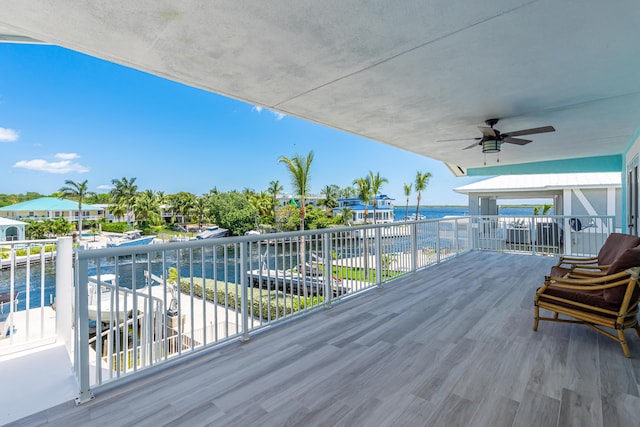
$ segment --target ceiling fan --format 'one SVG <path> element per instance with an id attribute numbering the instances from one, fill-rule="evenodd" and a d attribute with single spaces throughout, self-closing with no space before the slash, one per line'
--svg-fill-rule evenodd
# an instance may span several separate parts
<path id="1" fill-rule="evenodd" d="M 484 121 L 488 127 L 478 126 L 482 133 L 483 137 L 442 140 L 437 142 L 454 141 L 460 141 L 473 139 L 478 141 L 464 148 L 464 150 L 472 148 L 476 146 L 482 146 L 482 153 L 500 153 L 502 143 L 509 143 L 519 145 L 525 145 L 533 141 L 514 137 L 520 136 L 551 132 L 555 131 L 554 126 L 547 126 L 522 130 L 503 133 L 493 127 L 498 123 L 499 119 L 495 118 Z"/>

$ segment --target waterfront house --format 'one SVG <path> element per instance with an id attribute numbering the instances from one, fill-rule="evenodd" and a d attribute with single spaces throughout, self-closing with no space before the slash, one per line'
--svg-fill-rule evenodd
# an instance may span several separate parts
<path id="1" fill-rule="evenodd" d="M 33 220 L 40 221 L 46 219 L 51 219 L 64 218 L 70 222 L 78 220 L 79 210 L 79 206 L 78 202 L 65 199 L 50 197 L 45 197 L 6 206 L 0 208 L 0 218 L 16 220 Z M 105 214 L 105 210 L 101 207 L 83 203 L 82 210 L 83 220 L 95 220 L 103 218 Z"/>
<path id="2" fill-rule="evenodd" d="M 25 240 L 25 227 L 27 223 L 11 219 L 0 217 L 0 241 L 6 241 Z"/>
<path id="3" fill-rule="evenodd" d="M 332 210 L 333 217 L 341 216 L 344 209 L 347 208 L 351 211 L 351 218 L 348 222 L 352 224 L 365 224 L 365 208 L 367 212 L 366 223 L 374 223 L 373 201 L 365 204 L 361 199 L 356 197 L 348 198 L 338 199 L 338 206 Z M 386 223 L 394 221 L 394 212 L 392 203 L 395 199 L 390 198 L 386 195 L 376 195 L 376 223 Z"/>

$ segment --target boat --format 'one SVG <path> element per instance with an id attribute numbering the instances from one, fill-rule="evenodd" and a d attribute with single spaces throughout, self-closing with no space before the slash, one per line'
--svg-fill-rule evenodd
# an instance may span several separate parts
<path id="1" fill-rule="evenodd" d="M 142 236 L 141 231 L 139 230 L 132 230 L 124 233 L 123 237 L 116 239 L 112 240 L 107 243 L 107 247 L 124 247 L 146 245 L 152 243 L 156 236 Z"/>
<path id="2" fill-rule="evenodd" d="M 209 239 L 225 237 L 228 233 L 228 229 L 222 228 L 218 226 L 210 226 L 205 228 L 205 230 L 196 236 L 196 239 Z"/>
<path id="3" fill-rule="evenodd" d="M 407 221 L 426 220 L 426 216 L 422 214 L 420 214 L 416 215 L 415 213 L 410 215 L 406 218 Z"/>
<path id="4" fill-rule="evenodd" d="M 126 296 L 121 293 L 117 296 L 118 300 L 116 305 L 115 287 L 113 283 L 116 276 L 113 274 L 102 274 L 99 282 L 97 276 L 90 276 L 88 286 L 88 320 L 97 321 L 99 312 L 101 322 L 105 323 L 110 321 L 114 316 L 119 321 L 123 321 L 128 318 L 133 306 L 132 302 L 127 300 Z M 100 302 L 98 307 L 98 293 L 100 293 Z"/>

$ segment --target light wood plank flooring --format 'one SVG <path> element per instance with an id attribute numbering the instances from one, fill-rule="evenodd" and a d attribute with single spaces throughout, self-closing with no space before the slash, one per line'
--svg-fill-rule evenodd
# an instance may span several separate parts
<path id="1" fill-rule="evenodd" d="M 97 395 L 96 400 L 78 407 L 69 402 L 20 420 L 15 425 L 91 425 L 342 426 L 633 426 L 640 420 L 640 340 L 632 330 L 627 332 L 634 359 L 625 359 L 618 344 L 582 326 L 545 322 L 533 333 L 533 293 L 555 260 L 551 258 L 480 252 L 472 252 L 343 303 L 253 337 L 249 342 L 234 344 Z"/>

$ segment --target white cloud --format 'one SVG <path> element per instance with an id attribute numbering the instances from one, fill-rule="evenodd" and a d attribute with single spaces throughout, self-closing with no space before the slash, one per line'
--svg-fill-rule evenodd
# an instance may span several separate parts
<path id="1" fill-rule="evenodd" d="M 9 128 L 0 128 L 0 142 L 12 142 L 17 140 L 19 136 L 17 132 L 17 131 L 14 130 Z"/>
<path id="2" fill-rule="evenodd" d="M 56 174 L 77 173 L 86 173 L 90 169 L 77 163 L 72 163 L 71 160 L 64 160 L 57 162 L 51 162 L 40 159 L 35 159 L 31 160 L 25 160 L 19 161 L 12 166 L 14 167 Z"/>
<path id="3" fill-rule="evenodd" d="M 276 120 L 278 121 L 283 119 L 286 115 L 282 113 L 270 110 L 267 111 L 271 112 L 274 115 Z M 260 106 L 254 105 L 251 110 L 253 112 L 261 113 L 264 108 Z"/>
<path id="4" fill-rule="evenodd" d="M 103 185 L 96 186 L 98 190 L 111 190 L 113 188 L 112 186 L 107 184 L 103 184 Z"/>
<path id="5" fill-rule="evenodd" d="M 80 157 L 77 153 L 56 153 L 54 156 L 55 158 L 63 160 L 71 160 L 76 159 Z"/>

